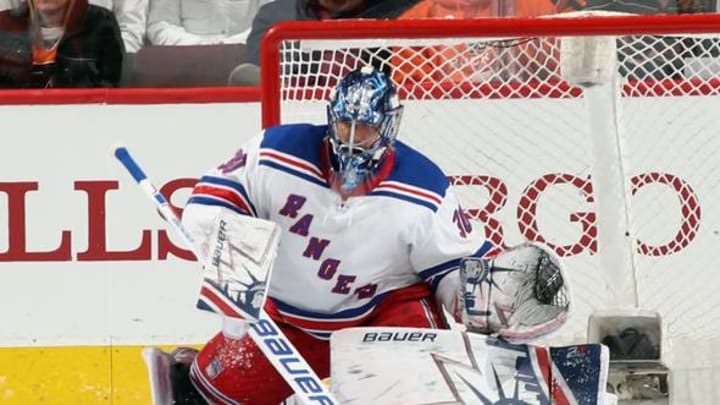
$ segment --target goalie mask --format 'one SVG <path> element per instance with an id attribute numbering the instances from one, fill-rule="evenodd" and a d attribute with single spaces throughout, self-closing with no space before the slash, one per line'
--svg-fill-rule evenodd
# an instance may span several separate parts
<path id="1" fill-rule="evenodd" d="M 458 300 L 461 305 L 460 317 L 468 330 L 486 334 L 496 334 L 512 341 L 520 341 L 536 338 L 556 330 L 566 321 L 570 305 L 570 294 L 565 276 L 557 257 L 548 250 L 532 244 L 523 244 L 504 251 L 491 259 L 465 258 L 461 260 L 460 267 L 461 292 Z"/>
<path id="2" fill-rule="evenodd" d="M 403 109 L 400 103 L 396 87 L 387 75 L 368 66 L 350 73 L 339 83 L 327 108 L 328 122 L 328 140 L 331 153 L 331 174 L 338 177 L 331 183 L 337 183 L 341 192 L 346 193 L 351 192 L 365 182 L 372 179 L 382 160 L 392 146 L 396 138 Z"/>

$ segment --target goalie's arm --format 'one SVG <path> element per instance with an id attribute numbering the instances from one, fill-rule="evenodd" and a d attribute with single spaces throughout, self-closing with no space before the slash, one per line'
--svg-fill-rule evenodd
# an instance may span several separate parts
<path id="1" fill-rule="evenodd" d="M 458 286 L 457 270 L 461 258 L 471 256 L 482 257 L 494 248 L 489 241 L 484 240 L 483 233 L 481 228 L 476 229 L 466 216 L 459 203 L 455 190 L 447 181 L 446 176 L 442 175 L 446 187 L 442 202 L 435 212 L 426 211 L 415 224 L 415 228 L 411 237 L 410 261 L 413 267 L 421 278 L 428 284 L 435 295 L 436 301 L 453 314 Z"/>
<path id="2" fill-rule="evenodd" d="M 224 208 L 239 214 L 268 219 L 261 210 L 263 194 L 257 176 L 257 168 L 258 152 L 264 133 L 262 133 L 247 142 L 227 160 L 214 169 L 205 173 L 196 184 L 184 208 L 182 218 L 182 225 L 193 237 L 195 243 L 201 245 L 209 240 L 214 220 Z"/>

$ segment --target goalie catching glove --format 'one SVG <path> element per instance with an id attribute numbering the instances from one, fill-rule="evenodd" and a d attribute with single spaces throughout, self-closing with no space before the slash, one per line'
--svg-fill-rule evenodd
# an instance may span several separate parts
<path id="1" fill-rule="evenodd" d="M 549 251 L 532 244 L 523 244 L 507 250 L 490 259 L 466 258 L 461 260 L 459 272 L 460 288 L 458 298 L 460 319 L 469 331 L 487 334 L 496 334 L 510 341 L 528 340 L 548 333 L 560 327 L 567 319 L 570 303 L 570 295 L 566 278 L 557 257 Z"/>

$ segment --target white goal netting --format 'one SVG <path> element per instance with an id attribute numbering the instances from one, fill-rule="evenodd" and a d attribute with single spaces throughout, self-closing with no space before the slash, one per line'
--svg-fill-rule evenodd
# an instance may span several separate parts
<path id="1" fill-rule="evenodd" d="M 498 246 L 514 245 L 526 240 L 544 242 L 563 257 L 573 288 L 574 310 L 570 323 L 547 341 L 553 345 L 585 341 L 588 318 L 595 311 L 636 308 L 659 313 L 663 327 L 663 357 L 673 370 L 673 403 L 714 403 L 720 396 L 720 356 L 714 348 L 720 341 L 720 134 L 720 20 L 716 17 L 593 17 L 531 21 L 354 22 L 348 25 L 293 25 L 276 30 L 266 49 L 271 56 L 263 60 L 264 123 L 323 122 L 329 89 L 346 72 L 368 62 L 391 72 L 402 91 L 406 107 L 399 138 L 435 159 L 458 189 L 468 216 Z M 613 53 L 609 60 L 613 74 L 591 87 L 577 87 L 568 82 L 560 65 L 570 60 L 568 42 L 563 47 L 561 38 L 592 33 L 612 34 Z"/>

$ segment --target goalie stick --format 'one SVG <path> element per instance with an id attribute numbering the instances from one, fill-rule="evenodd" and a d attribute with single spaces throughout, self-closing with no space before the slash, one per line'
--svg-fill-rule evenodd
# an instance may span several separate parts
<path id="1" fill-rule="evenodd" d="M 301 400 L 306 404 L 314 404 L 331 405 L 339 403 L 324 385 L 314 371 L 276 324 L 262 309 L 257 323 L 250 323 L 247 332 L 265 355 L 268 360 Z M 149 180 L 141 168 L 130 154 L 126 147 L 118 146 L 114 151 L 115 156 L 154 204 L 179 235 L 202 264 L 205 258 L 200 255 L 193 242 L 192 237 L 184 227 L 166 199 Z"/>

